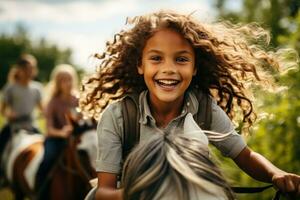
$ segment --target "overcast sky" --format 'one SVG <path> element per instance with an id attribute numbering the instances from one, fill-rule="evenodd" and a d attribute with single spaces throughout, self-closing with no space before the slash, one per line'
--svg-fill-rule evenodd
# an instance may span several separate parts
<path id="1" fill-rule="evenodd" d="M 0 0 L 0 33 L 13 33 L 17 23 L 23 23 L 28 30 L 32 40 L 36 40 L 43 37 L 52 43 L 56 44 L 60 47 L 68 47 L 72 49 L 73 53 L 72 61 L 76 64 L 88 71 L 94 70 L 94 65 L 89 57 L 93 53 L 103 51 L 105 42 L 110 39 L 115 33 L 123 28 L 127 17 L 132 17 L 138 15 L 143 14 L 162 9 L 167 9 L 176 10 L 180 12 L 190 13 L 196 11 L 195 15 L 202 21 L 212 21 L 216 15 L 212 0 L 119 0 L 49 0 Z M 229 3 L 231 8 L 240 7 L 235 3 Z M 237 2 L 233 0 L 230 2 Z"/>

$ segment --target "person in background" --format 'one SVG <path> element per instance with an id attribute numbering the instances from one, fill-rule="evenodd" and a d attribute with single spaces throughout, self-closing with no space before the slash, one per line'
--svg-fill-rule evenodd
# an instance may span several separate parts
<path id="1" fill-rule="evenodd" d="M 32 55 L 28 54 L 22 54 L 15 65 L 11 69 L 8 75 L 8 83 L 4 86 L 0 110 L 1 114 L 5 117 L 7 122 L 2 129 L 0 135 L 0 157 L 3 151 L 6 144 L 10 138 L 12 133 L 14 133 L 21 129 L 24 129 L 30 132 L 35 133 L 40 133 L 40 131 L 35 127 L 34 122 L 33 112 L 36 107 L 43 113 L 43 107 L 41 102 L 42 96 L 42 86 L 39 82 L 31 80 L 37 75 L 37 62 L 36 58 Z"/>
<path id="2" fill-rule="evenodd" d="M 78 107 L 78 98 L 76 97 L 77 75 L 75 69 L 70 65 L 62 64 L 55 67 L 51 75 L 51 79 L 49 83 L 46 87 L 47 95 L 49 95 L 45 98 L 45 102 L 46 128 L 46 138 L 44 143 L 45 151 L 43 159 L 37 173 L 36 180 L 36 190 L 38 191 L 43 184 L 44 179 L 45 180 L 48 173 L 54 165 L 57 160 L 64 149 L 67 143 L 66 139 L 72 131 L 72 126 L 68 122 L 67 115 L 77 115 L 76 110 L 77 105 Z"/>

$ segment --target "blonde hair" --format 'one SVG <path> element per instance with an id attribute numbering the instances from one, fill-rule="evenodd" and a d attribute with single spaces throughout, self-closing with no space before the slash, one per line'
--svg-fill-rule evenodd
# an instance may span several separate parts
<path id="1" fill-rule="evenodd" d="M 208 147 L 204 145 L 201 140 L 194 137 L 188 137 L 184 134 L 162 135 L 157 134 L 149 140 L 137 146 L 129 155 L 124 164 L 122 176 L 122 185 L 124 189 L 124 199 L 149 200 L 162 199 L 167 196 L 171 200 L 194 199 L 207 199 L 215 197 L 226 199 L 234 199 L 233 192 L 221 173 L 219 169 L 209 158 Z"/>
<path id="2" fill-rule="evenodd" d="M 60 93 L 58 84 L 58 80 L 57 78 L 60 74 L 64 73 L 68 73 L 72 78 L 73 82 L 72 91 L 71 91 L 73 95 L 77 96 L 78 78 L 77 72 L 75 71 L 74 67 L 68 64 L 59 64 L 61 65 L 57 65 L 53 70 L 50 77 L 50 80 L 46 87 L 45 92 L 46 93 L 44 101 L 44 105 L 47 105 L 52 98 L 58 96 Z"/>
<path id="3" fill-rule="evenodd" d="M 105 52 L 94 56 L 101 61 L 97 69 L 96 73 L 89 77 L 82 83 L 81 96 L 79 104 L 83 114 L 99 118 L 100 114 L 107 105 L 113 101 L 121 98 L 129 92 L 140 92 L 147 89 L 142 76 L 138 74 L 137 67 L 141 65 L 142 52 L 146 42 L 157 31 L 162 28 L 169 28 L 179 33 L 190 42 L 195 52 L 197 72 L 190 85 L 190 88 L 196 88 L 207 94 L 211 95 L 216 99 L 218 104 L 227 114 L 233 120 L 238 119 L 242 116 L 244 130 L 248 131 L 248 128 L 253 124 L 256 119 L 256 115 L 254 111 L 252 102 L 253 86 L 259 86 L 263 89 L 276 88 L 273 77 L 274 73 L 280 70 L 281 67 L 287 65 L 295 65 L 296 61 L 284 59 L 291 55 L 291 51 L 280 50 L 275 52 L 265 50 L 270 41 L 269 33 L 256 24 L 239 25 L 235 25 L 228 22 L 218 22 L 210 24 L 199 22 L 190 15 L 183 15 L 168 11 L 162 11 L 136 17 L 127 21 L 131 26 L 128 30 L 123 30 L 116 34 L 111 42 L 107 42 Z"/>

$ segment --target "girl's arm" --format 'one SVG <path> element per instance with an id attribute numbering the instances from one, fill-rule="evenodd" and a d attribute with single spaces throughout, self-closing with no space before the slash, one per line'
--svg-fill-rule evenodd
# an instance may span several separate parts
<path id="1" fill-rule="evenodd" d="M 120 200 L 124 199 L 122 197 L 123 190 L 121 189 L 116 189 L 117 187 L 117 176 L 116 174 L 101 172 L 99 173 L 98 174 L 98 187 L 96 193 L 95 199 L 98 200 Z"/>
<path id="2" fill-rule="evenodd" d="M 0 113 L 9 121 L 15 119 L 17 116 L 17 114 L 12 110 L 11 109 L 5 102 L 1 102 L 0 109 Z"/>
<path id="3" fill-rule="evenodd" d="M 121 140 L 123 119 L 121 107 L 121 101 L 110 104 L 105 110 L 104 110 L 98 124 L 97 130 L 98 142 L 96 165 L 98 172 L 98 187 L 96 193 L 95 200 L 123 200 L 123 189 L 117 189 L 117 175 L 121 172 L 122 154 L 122 144 Z"/>
<path id="4" fill-rule="evenodd" d="M 250 148 L 246 147 L 242 151 L 234 160 L 237 165 L 250 176 L 260 181 L 273 183 L 277 188 L 283 192 L 289 192 L 296 193 L 296 195 L 300 196 L 300 176 L 286 172 L 281 170 L 275 166 L 263 156 L 251 150 Z"/>
<path id="5" fill-rule="evenodd" d="M 70 125 L 66 125 L 61 129 L 57 129 L 50 125 L 47 125 L 47 136 L 54 137 L 59 137 L 66 138 L 72 133 L 73 129 L 74 128 Z"/>
<path id="6" fill-rule="evenodd" d="M 3 90 L 2 98 L 1 100 L 0 111 L 3 116 L 8 120 L 6 121 L 14 120 L 17 116 L 16 112 L 14 112 L 9 104 L 10 101 L 11 103 L 13 99 L 12 90 L 11 92 L 12 88 L 8 85 L 6 85 Z"/>

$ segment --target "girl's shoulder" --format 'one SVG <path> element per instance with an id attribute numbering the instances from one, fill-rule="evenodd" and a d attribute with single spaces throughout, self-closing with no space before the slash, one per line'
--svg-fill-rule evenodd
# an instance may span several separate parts
<path id="1" fill-rule="evenodd" d="M 111 103 L 101 112 L 98 123 L 98 127 L 102 127 L 101 130 L 115 130 L 116 132 L 117 133 L 121 135 L 121 134 L 123 130 L 123 126 L 124 122 L 122 114 L 121 100 L 119 100 Z"/>
<path id="2" fill-rule="evenodd" d="M 110 115 L 110 117 L 117 118 L 123 117 L 122 116 L 122 102 L 124 98 L 121 99 L 113 102 L 112 102 L 109 104 L 108 105 L 102 112 L 101 117 L 106 117 L 104 116 Z"/>
<path id="3" fill-rule="evenodd" d="M 2 89 L 3 93 L 5 93 L 11 90 L 15 87 L 15 83 L 6 83 Z"/>

